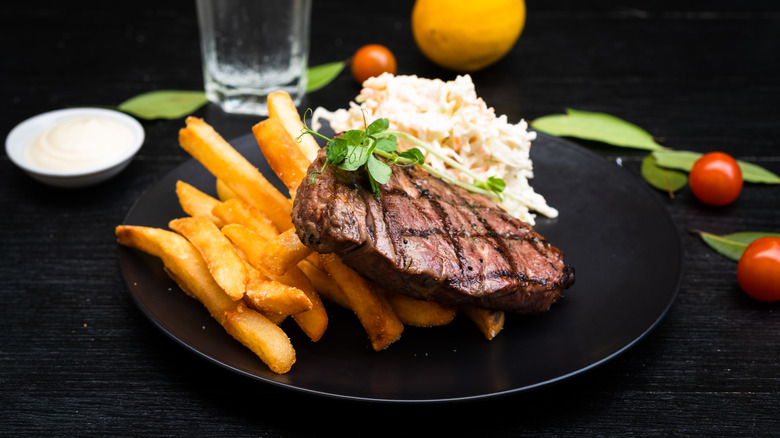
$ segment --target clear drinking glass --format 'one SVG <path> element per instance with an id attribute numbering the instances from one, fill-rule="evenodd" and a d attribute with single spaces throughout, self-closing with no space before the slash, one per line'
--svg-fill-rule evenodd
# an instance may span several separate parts
<path id="1" fill-rule="evenodd" d="M 268 115 L 266 95 L 275 91 L 287 91 L 297 106 L 305 93 L 309 46 L 309 31 L 311 0 L 196 0 L 200 32 L 205 93 L 209 100 L 221 106 L 225 112 L 261 115 Z"/>

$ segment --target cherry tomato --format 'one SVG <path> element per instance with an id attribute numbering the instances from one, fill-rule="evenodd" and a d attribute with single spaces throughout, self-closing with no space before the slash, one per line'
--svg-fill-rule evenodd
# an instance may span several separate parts
<path id="1" fill-rule="evenodd" d="M 714 206 L 722 206 L 732 203 L 739 195 L 743 186 L 743 180 L 742 173 L 735 159 L 729 155 L 721 152 L 711 152 L 705 154 L 694 163 L 689 175 L 689 184 L 693 193 L 698 199 L 706 204 Z"/>
<path id="2" fill-rule="evenodd" d="M 764 302 L 772 302 L 780 300 L 780 238 L 768 236 L 757 239 L 746 248 L 737 265 L 737 280 L 744 292 L 756 300 Z"/>
<path id="3" fill-rule="evenodd" d="M 361 84 L 370 77 L 377 76 L 385 72 L 395 74 L 396 70 L 396 60 L 393 54 L 387 47 L 377 44 L 370 44 L 362 47 L 356 51 L 352 58 L 351 65 L 351 69 L 353 77 L 357 82 Z"/>

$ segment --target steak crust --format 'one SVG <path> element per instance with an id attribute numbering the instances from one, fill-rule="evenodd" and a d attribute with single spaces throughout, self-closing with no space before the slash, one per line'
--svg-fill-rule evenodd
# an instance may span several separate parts
<path id="1" fill-rule="evenodd" d="M 528 225 L 511 216 L 487 197 L 452 185 L 418 167 L 394 166 L 389 183 L 380 186 L 381 197 L 374 196 L 360 172 L 343 172 L 329 165 L 310 185 L 308 176 L 297 189 L 292 215 L 297 234 L 304 244 L 321 253 L 337 253 L 345 263 L 365 277 L 387 288 L 415 298 L 527 314 L 542 313 L 560 299 L 562 291 L 574 282 L 574 270 L 565 264 L 563 252 L 549 243 Z M 308 174 L 321 170 L 326 159 L 322 149 L 317 159 L 309 168 Z"/>

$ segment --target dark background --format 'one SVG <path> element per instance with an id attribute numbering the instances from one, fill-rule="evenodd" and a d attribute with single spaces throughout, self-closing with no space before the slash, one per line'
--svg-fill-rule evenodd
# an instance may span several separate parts
<path id="1" fill-rule="evenodd" d="M 734 205 L 719 209 L 702 206 L 685 188 L 673 199 L 657 193 L 675 221 L 685 253 L 684 275 L 677 300 L 655 330 L 624 354 L 593 371 L 541 390 L 477 402 L 423 406 L 401 406 L 336 401 L 284 390 L 237 376 L 186 351 L 160 332 L 137 308 L 122 281 L 113 231 L 142 192 L 189 156 L 177 146 L 177 133 L 183 120 L 144 122 L 147 142 L 129 167 L 115 179 L 93 188 L 66 192 L 37 184 L 12 165 L 4 153 L 0 158 L 0 304 L 0 436 L 72 436 L 95 435 L 310 436 L 333 434 L 344 436 L 409 435 L 694 436 L 780 436 L 780 322 L 777 304 L 760 304 L 743 295 L 735 280 L 735 264 L 713 252 L 691 230 L 703 230 L 719 234 L 748 230 L 780 232 L 780 186 L 748 185 Z M 528 20 L 521 39 L 506 59 L 472 76 L 481 97 L 499 113 L 529 120 L 570 108 L 606 112 L 638 124 L 672 148 L 703 152 L 721 150 L 780 174 L 780 79 L 780 3 L 769 1 L 528 1 Z M 137 0 L 132 2 L 5 2 L 0 9 L 0 56 L 2 80 L 0 131 L 5 136 L 17 123 L 42 112 L 72 106 L 112 106 L 143 92 L 158 89 L 202 89 L 194 2 Z M 310 63 L 314 65 L 346 58 L 363 43 L 385 43 L 398 57 L 398 73 L 452 79 L 455 74 L 433 66 L 416 50 L 410 28 L 411 2 L 314 1 Z M 360 90 L 346 73 L 331 85 L 308 96 L 300 107 L 343 108 Z M 258 118 L 226 115 L 211 104 L 196 112 L 228 139 L 248 133 Z M 611 159 L 620 158 L 637 176 L 642 153 L 580 142 Z"/>

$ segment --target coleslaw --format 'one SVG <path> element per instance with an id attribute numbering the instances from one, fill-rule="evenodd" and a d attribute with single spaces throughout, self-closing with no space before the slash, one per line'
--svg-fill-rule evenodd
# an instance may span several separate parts
<path id="1" fill-rule="evenodd" d="M 318 107 L 312 114 L 312 128 L 319 131 L 322 120 L 327 121 L 335 132 L 359 129 L 379 118 L 388 118 L 390 129 L 408 133 L 428 144 L 430 148 L 456 161 L 483 180 L 492 175 L 501 178 L 507 183 L 500 206 L 515 217 L 531 225 L 535 223 L 535 212 L 551 218 L 557 217 L 558 211 L 547 204 L 546 200 L 531 187 L 528 180 L 533 178 L 533 165 L 529 154 L 532 140 L 536 139 L 536 133 L 528 130 L 528 126 L 524 119 L 515 124 L 508 123 L 506 115 L 496 116 L 494 111 L 477 95 L 470 75 L 457 76 L 453 81 L 446 81 L 385 73 L 364 81 L 362 90 L 348 108 L 331 111 Z M 464 182 L 473 183 L 472 178 L 447 166 L 443 161 L 431 154 L 426 154 L 426 162 L 432 167 Z M 398 138 L 399 149 L 403 150 L 413 146 L 405 140 Z"/>

